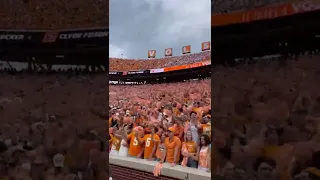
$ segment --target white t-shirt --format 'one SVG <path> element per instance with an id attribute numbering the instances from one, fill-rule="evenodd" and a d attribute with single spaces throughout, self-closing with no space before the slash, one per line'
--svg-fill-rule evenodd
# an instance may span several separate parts
<path id="1" fill-rule="evenodd" d="M 121 143 L 118 155 L 119 156 L 125 157 L 128 156 L 128 147 L 127 147 L 123 145 L 128 143 L 124 141 L 126 140 L 122 140 Z"/>

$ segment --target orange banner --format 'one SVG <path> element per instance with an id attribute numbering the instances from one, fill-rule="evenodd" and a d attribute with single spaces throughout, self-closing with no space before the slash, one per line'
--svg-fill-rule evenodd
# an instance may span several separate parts
<path id="1" fill-rule="evenodd" d="M 200 67 L 204 66 L 211 65 L 211 61 L 201 61 L 203 62 L 199 62 L 191 64 L 183 65 L 179 66 L 165 67 L 163 72 L 167 72 L 171 71 L 182 70 L 187 69 Z"/>
<path id="2" fill-rule="evenodd" d="M 191 46 L 189 45 L 185 45 L 187 46 L 183 46 L 182 49 L 182 54 L 187 54 L 191 53 Z"/>
<path id="3" fill-rule="evenodd" d="M 270 19 L 302 13 L 319 10 L 320 8 L 320 2 L 319 0 L 315 0 L 313 1 L 299 1 L 288 4 L 272 5 L 267 7 L 263 7 L 246 11 L 242 12 L 234 12 L 223 14 L 212 15 L 211 22 L 212 26 L 220 26 L 234 24 L 243 23 L 260 20 Z"/>
<path id="4" fill-rule="evenodd" d="M 203 52 L 204 51 L 210 50 L 210 41 L 206 42 L 202 42 L 201 44 L 201 48 Z"/>

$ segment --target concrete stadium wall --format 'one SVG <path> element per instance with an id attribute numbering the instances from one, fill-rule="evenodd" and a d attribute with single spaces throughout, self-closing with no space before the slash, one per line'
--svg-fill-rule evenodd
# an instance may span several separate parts
<path id="1" fill-rule="evenodd" d="M 161 171 L 161 175 L 158 177 L 153 176 L 153 170 L 157 162 L 153 161 L 149 161 L 142 159 L 138 159 L 129 157 L 109 156 L 109 164 L 112 180 L 211 180 L 211 173 L 204 172 L 194 168 L 182 167 L 180 166 L 170 167 L 170 165 L 165 163 Z"/>

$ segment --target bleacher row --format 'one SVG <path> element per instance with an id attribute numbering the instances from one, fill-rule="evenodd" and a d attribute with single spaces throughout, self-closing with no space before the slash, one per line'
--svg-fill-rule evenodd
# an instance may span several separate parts
<path id="1" fill-rule="evenodd" d="M 104 27 L 109 24 L 109 1 L 95 0 L 67 0 L 69 1 L 61 0 L 43 0 L 39 1 L 33 0 L 2 0 L 0 3 L 0 29 L 40 29 L 44 30 L 55 29 L 72 29 L 81 28 Z"/>
<path id="2" fill-rule="evenodd" d="M 34 1 L 36 0 L 3 0 L 0 4 L 0 29 L 63 29 L 88 28 L 105 26 L 109 24 L 109 1 L 95 0 L 71 0 L 67 1 L 59 0 L 54 1 L 50 0 Z M 281 3 L 294 0 L 211 0 L 212 7 L 212 11 L 214 14 L 219 13 L 224 13 L 236 10 L 249 9 L 276 3 Z"/>
<path id="3" fill-rule="evenodd" d="M 113 58 L 109 58 L 109 70 L 112 71 L 118 71 L 122 72 L 123 71 L 144 70 L 167 67 L 176 66 L 187 64 L 190 64 L 211 59 L 211 51 L 206 51 L 202 52 L 193 54 L 180 56 L 151 59 L 129 59 Z"/>
<path id="4" fill-rule="evenodd" d="M 272 4 L 284 3 L 290 1 L 294 1 L 292 0 L 211 0 L 211 6 L 212 4 L 211 10 L 212 8 L 212 13 L 215 14 L 227 13 L 233 11 L 250 9 L 266 6 Z"/>

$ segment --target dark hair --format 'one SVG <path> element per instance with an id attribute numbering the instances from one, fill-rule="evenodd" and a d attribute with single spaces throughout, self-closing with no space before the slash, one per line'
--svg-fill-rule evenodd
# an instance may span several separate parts
<path id="1" fill-rule="evenodd" d="M 257 158 L 256 162 L 255 162 L 253 167 L 254 171 L 256 171 L 260 168 L 259 167 L 262 163 L 266 163 L 274 168 L 276 167 L 276 161 L 268 157 L 264 157 L 262 156 L 258 158 Z"/>
<path id="2" fill-rule="evenodd" d="M 193 113 L 197 115 L 198 114 L 194 111 L 191 111 L 189 115 L 191 116 Z"/>
<path id="3" fill-rule="evenodd" d="M 180 117 L 175 117 L 173 118 L 174 122 L 175 123 L 179 122 L 182 123 L 182 118 Z"/>
<path id="4" fill-rule="evenodd" d="M 202 147 L 203 145 L 201 143 L 201 137 L 203 137 L 205 142 L 205 145 L 204 146 L 206 146 L 210 145 L 211 142 L 209 136 L 206 134 L 204 134 L 200 136 L 200 147 Z"/>
<path id="5" fill-rule="evenodd" d="M 154 131 L 157 132 L 160 130 L 156 127 L 154 127 Z"/>

